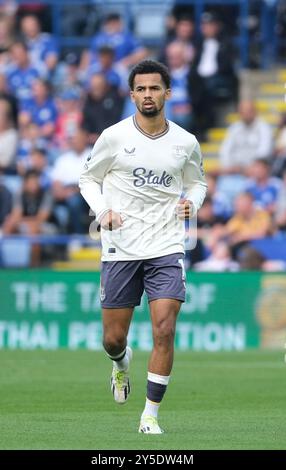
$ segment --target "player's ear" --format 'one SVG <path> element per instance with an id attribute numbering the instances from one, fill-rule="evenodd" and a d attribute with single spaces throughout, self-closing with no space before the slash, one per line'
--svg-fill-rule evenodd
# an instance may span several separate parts
<path id="1" fill-rule="evenodd" d="M 134 91 L 132 90 L 130 90 L 130 97 L 132 102 L 134 103 L 135 102 L 134 95 Z"/>
<path id="2" fill-rule="evenodd" d="M 171 98 L 171 90 L 169 87 L 167 90 L 166 88 L 165 95 L 165 99 L 168 100 Z"/>

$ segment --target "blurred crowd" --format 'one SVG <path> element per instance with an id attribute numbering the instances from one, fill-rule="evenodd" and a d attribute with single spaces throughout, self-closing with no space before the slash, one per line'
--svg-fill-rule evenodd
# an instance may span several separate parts
<path id="1" fill-rule="evenodd" d="M 205 140 L 208 129 L 216 124 L 218 110 L 229 101 L 238 106 L 241 120 L 230 126 L 220 151 L 220 170 L 208 175 L 209 193 L 198 218 L 198 244 L 187 261 L 196 269 L 236 270 L 247 265 L 247 260 L 253 257 L 253 269 L 272 269 L 262 255 L 255 260 L 255 249 L 248 244 L 252 240 L 286 232 L 286 118 L 282 115 L 280 126 L 275 131 L 257 115 L 254 104 L 250 101 L 238 102 L 239 83 L 237 78 L 235 50 L 216 12 L 204 12 L 201 18 L 200 31 L 196 30 L 193 18 L 185 13 L 169 17 L 165 37 L 158 51 L 150 50 L 127 28 L 123 18 L 117 13 L 109 13 L 102 21 L 91 40 L 89 49 L 77 53 L 70 51 L 63 56 L 53 35 L 43 31 L 43 25 L 35 11 L 19 15 L 14 2 L 5 1 L 0 5 L 0 232 L 3 236 L 18 233 L 29 235 L 46 234 L 86 234 L 91 221 L 88 208 L 79 193 L 78 179 L 83 163 L 101 132 L 107 127 L 132 114 L 134 109 L 129 97 L 127 79 L 130 68 L 139 61 L 147 57 L 159 59 L 169 67 L 172 83 L 172 97 L 167 106 L 167 117 L 195 134 L 201 142 Z M 39 246 L 33 248 L 33 265 L 40 262 Z"/>
<path id="2" fill-rule="evenodd" d="M 248 269 L 285 270 L 286 266 L 286 142 L 286 115 L 281 116 L 279 127 L 273 130 L 271 126 L 258 117 L 254 102 L 247 100 L 239 102 L 239 120 L 233 124 L 229 126 L 219 152 L 219 169 L 207 175 L 208 187 L 208 196 L 198 216 L 198 243 L 192 255 L 191 262 L 195 265 L 195 269 L 209 269 L 236 270 L 241 268 Z M 281 251 L 281 259 L 270 260 L 259 251 L 253 242 L 259 240 L 268 240 L 264 245 L 265 249 L 271 253 L 271 242 L 278 240 L 284 240 L 284 247 Z"/>

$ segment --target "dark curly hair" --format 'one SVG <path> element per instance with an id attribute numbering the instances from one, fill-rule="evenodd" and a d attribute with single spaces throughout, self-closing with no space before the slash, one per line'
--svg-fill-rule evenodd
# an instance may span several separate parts
<path id="1" fill-rule="evenodd" d="M 170 82 L 171 82 L 169 73 L 167 67 L 163 64 L 159 62 L 151 60 L 144 60 L 136 65 L 131 71 L 128 81 L 130 89 L 133 90 L 134 88 L 134 79 L 137 74 L 151 74 L 156 73 L 160 74 L 165 85 L 168 90 L 170 87 Z"/>

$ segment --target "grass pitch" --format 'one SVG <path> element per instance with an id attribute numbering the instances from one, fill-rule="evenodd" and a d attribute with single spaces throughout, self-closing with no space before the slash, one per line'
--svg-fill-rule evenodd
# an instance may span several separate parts
<path id="1" fill-rule="evenodd" d="M 0 351 L 0 449 L 93 449 L 98 450 L 117 449 L 156 449 L 160 450 L 181 449 L 189 450 L 204 449 L 286 449 L 285 411 L 286 367 L 284 360 L 284 352 L 267 352 L 263 351 L 208 353 L 181 352 L 176 354 L 174 369 L 166 395 L 160 411 L 160 423 L 166 434 L 159 436 L 150 436 L 137 433 L 140 415 L 145 401 L 147 354 L 135 351 L 131 371 L 132 393 L 127 403 L 121 406 L 114 403 L 109 387 L 111 364 L 103 353 L 84 351 L 52 351 Z"/>

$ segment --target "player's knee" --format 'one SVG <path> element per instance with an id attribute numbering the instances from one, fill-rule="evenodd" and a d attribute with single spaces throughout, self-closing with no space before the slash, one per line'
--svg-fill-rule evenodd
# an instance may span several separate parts
<path id="1" fill-rule="evenodd" d="M 109 335 L 104 335 L 103 342 L 103 346 L 106 352 L 111 355 L 117 355 L 121 353 L 122 351 L 126 346 L 126 339 L 125 335 L 123 333 L 119 334 L 115 334 L 113 335 L 107 334 Z"/>
<path id="2" fill-rule="evenodd" d="M 175 331 L 175 324 L 172 322 L 168 321 L 164 320 L 166 321 L 162 321 L 153 327 L 154 344 L 158 345 L 168 345 L 174 341 Z"/>

